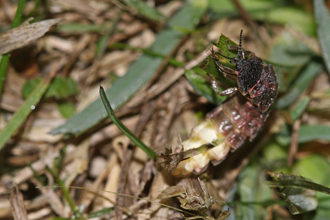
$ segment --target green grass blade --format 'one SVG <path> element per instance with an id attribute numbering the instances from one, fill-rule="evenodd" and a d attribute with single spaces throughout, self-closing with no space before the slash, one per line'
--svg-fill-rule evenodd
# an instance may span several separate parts
<path id="1" fill-rule="evenodd" d="M 158 22 L 161 22 L 165 20 L 165 16 L 160 13 L 156 8 L 152 7 L 151 7 L 145 2 L 141 0 L 124 0 L 125 3 L 129 6 L 136 9 L 138 12 L 140 14 L 150 19 L 151 20 Z"/>
<path id="2" fill-rule="evenodd" d="M 114 211 L 114 207 L 107 207 L 109 208 L 105 208 L 99 211 L 94 212 L 89 214 L 88 217 L 88 219 L 93 218 L 101 217 L 105 215 L 107 215 L 112 212 Z"/>
<path id="3" fill-rule="evenodd" d="M 330 37 L 329 39 L 330 34 L 330 30 L 329 26 L 330 22 L 330 17 L 329 13 L 328 8 L 323 0 L 314 0 L 314 7 L 315 15 L 318 26 L 317 33 L 318 33 L 318 37 L 321 47 L 323 57 L 324 61 L 325 64 L 329 74 L 330 74 Z"/>
<path id="4" fill-rule="evenodd" d="M 78 209 L 76 209 L 76 207 L 72 198 L 71 197 L 69 192 L 63 181 L 62 181 L 57 172 L 56 172 L 51 168 L 47 167 L 47 169 L 52 175 L 58 183 L 59 184 L 64 196 L 64 197 L 67 201 L 73 213 L 77 214 Z"/>
<path id="5" fill-rule="evenodd" d="M 0 133 L 0 151 L 6 142 L 19 127 L 24 121 L 26 118 L 35 107 L 40 100 L 47 89 L 50 83 L 51 76 L 50 76 L 40 82 L 30 95 L 25 102 L 20 108 L 14 115 L 6 126 Z"/>
<path id="6" fill-rule="evenodd" d="M 1 101 L 2 89 L 5 78 L 5 74 L 7 67 L 9 59 L 9 54 L 6 54 L 2 56 L 0 67 L 0 103 Z M 15 17 L 11 26 L 11 28 L 13 28 L 17 27 L 20 23 L 21 18 L 24 7 L 26 0 L 20 0 L 18 4 L 18 7 L 16 12 Z M 1 150 L 1 146 L 0 148 Z"/>
<path id="7" fill-rule="evenodd" d="M 157 155 L 148 147 L 135 136 L 115 115 L 114 111 L 111 106 L 109 101 L 108 100 L 104 90 L 102 86 L 100 88 L 100 95 L 104 106 L 108 114 L 108 115 L 112 121 L 128 138 L 135 144 L 148 154 L 152 159 L 156 159 L 157 157 Z"/>
<path id="8" fill-rule="evenodd" d="M 297 100 L 304 90 L 306 90 L 316 76 L 320 73 L 323 68 L 323 64 L 319 62 L 312 60 L 302 69 L 299 76 L 292 86 L 290 91 L 278 99 L 275 104 L 275 108 L 278 109 L 285 109 Z"/>
<path id="9" fill-rule="evenodd" d="M 152 79 L 157 70 L 163 62 L 162 58 L 152 56 L 144 54 L 134 63 L 131 66 L 124 76 L 115 81 L 111 88 L 106 91 L 106 95 L 111 101 L 113 109 L 116 109 L 121 106 L 127 101 L 141 88 Z M 167 57 L 177 45 L 185 34 L 177 30 L 177 27 L 183 27 L 187 29 L 194 29 L 198 23 L 196 20 L 200 20 L 206 11 L 207 5 L 203 7 L 201 5 L 201 0 L 194 0 L 186 4 L 177 14 L 173 16 L 169 22 L 168 27 L 159 34 L 150 49 L 156 53 L 159 53 Z M 53 135 L 64 133 L 78 135 L 89 129 L 107 117 L 107 115 L 102 105 L 101 99 L 98 99 L 81 112 L 71 118 L 63 125 L 51 131 Z"/>

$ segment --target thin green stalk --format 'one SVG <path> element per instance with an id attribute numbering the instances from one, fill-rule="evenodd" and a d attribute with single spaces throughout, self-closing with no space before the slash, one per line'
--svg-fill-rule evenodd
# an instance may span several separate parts
<path id="1" fill-rule="evenodd" d="M 56 72 L 52 73 L 38 84 L 33 91 L 28 97 L 25 102 L 20 108 L 21 109 L 17 110 L 5 127 L 5 128 L 0 131 L 0 151 L 7 141 L 21 125 L 24 121 L 26 118 L 39 102 L 43 95 L 47 89 L 53 76 Z"/>
<path id="2" fill-rule="evenodd" d="M 68 203 L 73 213 L 76 213 L 77 210 L 75 205 L 71 197 L 70 198 L 70 194 L 65 185 L 63 181 L 59 178 L 58 174 L 54 172 L 54 170 L 48 167 L 47 168 L 47 169 L 52 175 L 56 180 L 57 182 L 60 186 L 63 192 L 64 196 Z"/>
<path id="3" fill-rule="evenodd" d="M 266 181 L 266 184 L 270 186 L 271 187 L 294 187 L 299 188 L 308 189 L 324 193 L 330 195 L 330 188 L 307 180 L 278 180 L 274 181 Z"/>
<path id="4" fill-rule="evenodd" d="M 108 115 L 114 124 L 127 136 L 130 140 L 144 151 L 148 154 L 147 155 L 153 159 L 156 159 L 157 157 L 156 153 L 137 138 L 125 125 L 123 125 L 121 121 L 115 116 L 114 111 L 111 106 L 110 103 L 107 98 L 104 90 L 102 86 L 100 86 L 100 95 L 104 106 L 108 114 Z"/>
<path id="5" fill-rule="evenodd" d="M 113 21 L 111 25 L 105 34 L 102 36 L 101 37 L 99 41 L 97 53 L 97 58 L 100 59 L 103 55 L 107 47 L 109 40 L 113 35 L 115 32 L 117 28 L 117 25 L 120 20 L 122 14 L 122 10 L 120 10 L 116 17 Z"/>
<path id="6" fill-rule="evenodd" d="M 9 54 L 4 54 L 1 60 L 0 69 L 0 103 L 1 101 L 2 91 L 3 85 L 5 78 L 5 74 L 7 67 L 9 59 Z M 13 28 L 17 27 L 20 23 L 21 18 L 24 7 L 26 0 L 20 0 L 18 4 L 18 7 L 16 12 L 15 17 L 11 26 L 11 28 Z"/>

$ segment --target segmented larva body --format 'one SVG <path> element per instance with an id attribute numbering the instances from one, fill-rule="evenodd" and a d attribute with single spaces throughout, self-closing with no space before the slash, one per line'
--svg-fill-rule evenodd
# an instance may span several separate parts
<path id="1" fill-rule="evenodd" d="M 204 144 L 211 143 L 215 146 L 205 152 L 180 162 L 173 175 L 187 175 L 194 171 L 194 172 L 199 173 L 206 169 L 210 161 L 215 165 L 219 164 L 225 157 L 231 149 L 235 149 L 241 146 L 248 137 L 252 141 L 262 126 L 264 121 L 268 117 L 268 113 L 260 113 L 257 108 L 240 94 L 236 94 L 221 105 L 208 114 L 206 120 L 195 127 L 193 130 L 190 138 L 182 143 L 184 150 L 194 149 Z"/>

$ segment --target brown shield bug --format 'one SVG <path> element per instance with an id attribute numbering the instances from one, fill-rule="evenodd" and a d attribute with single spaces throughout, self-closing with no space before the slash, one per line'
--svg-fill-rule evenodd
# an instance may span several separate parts
<path id="1" fill-rule="evenodd" d="M 273 66 L 270 64 L 267 65 L 262 59 L 258 57 L 253 53 L 249 51 L 244 51 L 242 48 L 242 36 L 243 30 L 241 30 L 240 35 L 239 45 L 235 46 L 229 45 L 229 41 L 227 39 L 227 46 L 229 50 L 237 50 L 238 52 L 237 57 L 229 57 L 219 52 L 214 52 L 212 48 L 212 54 L 216 64 L 219 70 L 223 73 L 226 78 L 236 81 L 238 88 L 230 88 L 224 91 L 219 92 L 217 88 L 217 83 L 212 76 L 212 85 L 215 91 L 220 95 L 228 95 L 237 92 L 237 90 L 254 105 L 257 106 L 258 110 L 262 113 L 266 112 L 274 102 L 276 97 L 278 93 L 278 85 L 276 75 Z M 217 54 L 227 59 L 232 63 L 235 64 L 235 71 L 229 68 L 222 65 L 216 55 Z M 247 59 L 244 57 L 248 55 Z"/>

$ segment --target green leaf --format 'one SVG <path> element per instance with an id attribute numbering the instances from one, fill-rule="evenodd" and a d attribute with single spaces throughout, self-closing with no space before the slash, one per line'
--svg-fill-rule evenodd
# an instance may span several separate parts
<path id="1" fill-rule="evenodd" d="M 129 6 L 135 8 L 138 12 L 140 14 L 154 21 L 160 22 L 164 21 L 166 17 L 162 14 L 155 8 L 154 7 L 150 7 L 146 2 L 139 0 L 124 0 L 125 3 Z"/>
<path id="2" fill-rule="evenodd" d="M 284 31 L 283 31 L 280 36 L 277 37 L 273 47 L 272 46 L 270 54 L 269 56 L 269 60 L 273 62 L 288 66 L 304 66 L 311 58 L 311 56 L 315 55 L 307 46 L 292 36 L 288 32 Z"/>
<path id="3" fill-rule="evenodd" d="M 302 125 L 299 130 L 298 143 L 303 143 L 316 140 L 321 140 L 330 141 L 330 127 L 325 125 Z M 289 130 L 287 125 L 283 126 L 282 130 L 276 135 L 276 139 L 281 145 L 286 146 L 290 144 L 291 142 L 291 134 Z"/>
<path id="4" fill-rule="evenodd" d="M 114 82 L 111 88 L 107 90 L 106 95 L 111 101 L 113 108 L 116 109 L 124 104 L 128 100 L 144 85 L 153 77 L 155 73 L 162 63 L 163 59 L 147 55 L 143 55 L 134 63 L 133 63 L 125 75 Z M 161 53 L 165 56 L 169 55 L 180 41 L 184 34 L 173 29 L 173 25 L 193 29 L 196 25 L 196 20 L 201 19 L 205 12 L 206 8 L 193 6 L 196 0 L 187 4 L 171 18 L 169 27 L 159 33 L 154 43 L 150 49 L 157 53 Z M 81 112 L 71 118 L 63 125 L 51 131 L 51 134 L 70 133 L 76 135 L 78 135 L 92 127 L 107 117 L 107 115 L 102 105 L 101 99 L 98 99 Z"/>
<path id="5" fill-rule="evenodd" d="M 330 127 L 325 125 L 302 125 L 299 132 L 299 137 L 298 139 L 299 143 L 302 143 L 315 140 L 323 140 L 330 141 Z"/>
<path id="6" fill-rule="evenodd" d="M 53 97 L 57 98 L 58 99 L 64 99 L 77 93 L 78 91 L 76 84 L 72 78 L 68 77 L 65 78 L 61 77 L 55 77 L 52 82 L 50 86 L 45 95 L 46 98 Z"/>
<path id="7" fill-rule="evenodd" d="M 21 93 L 22 93 L 22 97 L 25 99 L 29 96 L 36 87 L 41 81 L 43 79 L 39 78 L 34 79 L 28 80 L 27 80 L 23 86 Z"/>
<path id="8" fill-rule="evenodd" d="M 54 77 L 54 78 L 51 83 L 45 94 L 45 98 L 49 98 L 54 97 L 58 99 L 63 99 L 73 95 L 77 93 L 77 88 L 76 84 L 73 79 L 69 77 L 65 78 L 61 77 Z M 38 78 L 36 79 L 32 79 L 27 81 L 24 85 L 22 89 L 22 94 L 23 98 L 26 98 L 33 90 L 36 86 L 36 85 L 42 80 Z"/>
<path id="9" fill-rule="evenodd" d="M 330 33 L 329 25 L 330 23 L 330 17 L 327 5 L 325 4 L 323 0 L 314 0 L 314 11 L 316 19 L 318 26 L 317 30 L 319 42 L 320 42 L 322 53 L 324 61 L 325 64 L 329 74 L 330 74 L 330 37 L 329 39 Z"/>
<path id="10" fill-rule="evenodd" d="M 127 136 L 130 140 L 144 151 L 148 154 L 147 155 L 153 159 L 157 159 L 157 155 L 153 152 L 153 150 L 148 147 L 130 131 L 115 115 L 114 111 L 111 106 L 109 101 L 108 100 L 104 90 L 102 86 L 100 88 L 100 95 L 104 106 L 107 112 L 109 117 L 114 124 Z"/>
<path id="11" fill-rule="evenodd" d="M 3 84 L 5 80 L 5 75 L 7 68 L 7 67 L 9 60 L 9 54 L 5 54 L 1 56 L 0 71 L 0 103 L 1 101 L 3 85 Z M 15 16 L 11 26 L 11 28 L 15 28 L 16 27 L 20 24 L 21 16 L 22 16 L 26 0 L 19 0 Z M 1 146 L 0 148 L 1 150 Z"/>
<path id="12" fill-rule="evenodd" d="M 270 162 L 270 163 L 275 162 L 279 160 L 283 160 L 287 158 L 287 150 L 285 149 L 274 141 L 270 141 L 265 147 L 264 146 L 263 153 L 265 161 Z"/>
<path id="13" fill-rule="evenodd" d="M 295 105 L 293 107 L 291 111 L 290 109 L 290 113 L 289 111 L 292 121 L 296 121 L 303 113 L 307 107 L 309 103 L 310 99 L 308 96 L 306 96 Z"/>
<path id="14" fill-rule="evenodd" d="M 279 92 L 287 92 L 287 91 L 291 85 L 293 80 L 295 79 L 301 70 L 302 68 L 303 67 L 299 65 L 297 66 L 290 66 L 277 63 L 270 62 L 268 61 L 264 61 L 268 64 L 272 64 L 276 73 L 277 78 L 279 86 Z"/>
<path id="15" fill-rule="evenodd" d="M 88 219 L 93 218 L 101 217 L 105 215 L 107 215 L 112 212 L 114 211 L 114 207 L 108 207 L 110 208 L 105 208 L 99 211 L 94 212 L 89 214 L 88 217 Z"/>
<path id="16" fill-rule="evenodd" d="M 197 94 L 204 97 L 209 101 L 214 104 L 216 105 L 220 105 L 226 98 L 225 96 L 220 96 L 216 94 L 211 85 L 210 80 L 207 80 L 208 76 L 207 75 L 203 70 L 195 68 L 194 70 L 187 70 L 185 71 L 185 75 L 187 79 Z M 218 90 L 221 91 L 221 89 Z"/>
<path id="17" fill-rule="evenodd" d="M 94 24 L 90 24 L 72 23 L 67 23 L 69 24 L 64 24 L 57 27 L 56 29 L 58 32 L 67 33 L 78 33 L 95 32 L 104 32 L 108 29 L 108 25 L 102 24 L 103 25 Z"/>
<path id="18" fill-rule="evenodd" d="M 315 35 L 315 27 L 313 18 L 312 14 L 301 8 L 297 7 L 293 7 L 288 4 L 288 1 L 284 1 L 262 0 L 240 0 L 239 2 L 249 15 L 253 19 L 258 20 L 263 22 L 274 23 L 278 24 L 287 25 L 294 28 L 299 31 L 311 35 Z M 212 12 L 218 17 L 235 16 L 241 15 L 231 0 L 222 0 L 220 4 L 218 0 L 209 0 L 209 7 Z"/>
<path id="19" fill-rule="evenodd" d="M 43 80 L 39 83 L 28 97 L 25 102 L 20 108 L 14 115 L 4 129 L 1 130 L 0 135 L 0 150 L 6 142 L 20 126 L 24 121 L 26 118 L 35 107 L 38 103 L 47 89 L 49 85 L 49 80 L 48 78 Z"/>
<path id="20" fill-rule="evenodd" d="M 290 175 L 281 173 L 275 173 L 269 172 L 269 175 L 274 179 L 271 181 L 267 181 L 267 184 L 272 187 L 276 187 L 277 194 L 285 201 L 292 215 L 300 214 L 311 211 L 317 208 L 318 202 L 315 197 L 315 190 L 323 190 L 321 191 L 327 190 L 327 187 L 317 184 L 301 176 Z"/>
<path id="21" fill-rule="evenodd" d="M 62 102 L 57 104 L 59 110 L 62 115 L 66 118 L 72 117 L 76 112 L 76 109 L 74 104 L 70 102 Z"/>
<path id="22" fill-rule="evenodd" d="M 257 203 L 261 205 L 265 205 L 263 201 L 268 201 L 272 199 L 272 190 L 263 183 L 265 180 L 265 175 L 259 160 L 255 156 L 250 162 L 238 176 L 238 188 L 237 190 L 239 194 L 240 199 L 237 206 L 236 219 L 241 219 L 252 220 L 259 219 L 263 216 L 266 216 L 266 211 L 264 207 L 254 205 Z M 247 203 L 252 202 L 249 204 Z"/>
<path id="23" fill-rule="evenodd" d="M 226 85 L 227 88 L 236 86 L 236 82 L 228 79 L 224 76 L 222 72 L 221 73 L 215 63 L 214 59 L 212 55 L 210 55 L 207 60 L 207 62 L 203 70 L 211 75 L 217 79 L 221 84 L 222 85 Z M 219 48 L 219 52 L 229 57 L 236 57 L 237 59 L 237 51 L 229 50 L 228 49 L 227 44 L 227 40 L 229 40 L 231 46 L 232 45 L 238 45 L 229 39 L 229 38 L 222 34 L 219 38 L 219 39 L 218 43 L 214 43 L 215 46 Z M 230 63 L 229 60 L 221 56 L 217 56 L 221 64 L 232 69 L 235 69 L 235 65 Z"/>
<path id="24" fill-rule="evenodd" d="M 330 164 L 326 157 L 319 155 L 314 154 L 314 155 L 309 156 L 304 158 L 300 160 L 294 165 L 293 170 L 295 175 L 299 175 L 307 177 L 317 183 L 330 187 L 330 176 L 324 174 L 328 174 L 330 169 Z"/>

